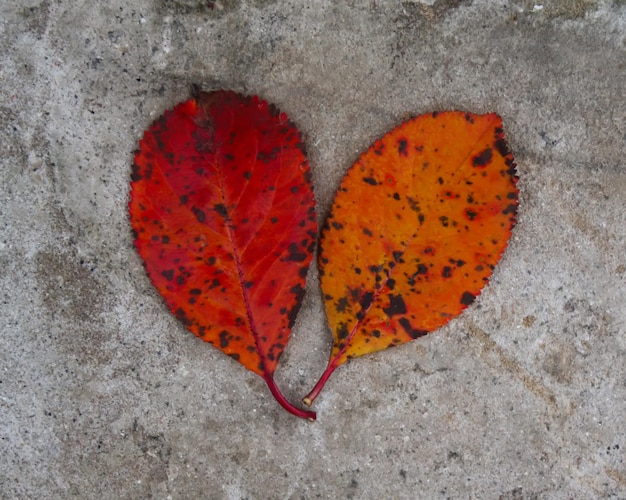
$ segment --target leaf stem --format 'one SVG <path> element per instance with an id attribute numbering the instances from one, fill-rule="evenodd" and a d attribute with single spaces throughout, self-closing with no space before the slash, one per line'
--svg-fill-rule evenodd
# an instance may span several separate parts
<path id="1" fill-rule="evenodd" d="M 319 394 L 323 388 L 325 384 L 338 365 L 334 362 L 328 364 L 326 369 L 314 387 L 307 396 L 302 399 L 303 403 L 308 406 L 310 406 Z M 339 358 L 335 358 L 335 362 L 336 360 Z"/>
<path id="2" fill-rule="evenodd" d="M 290 403 L 280 391 L 271 375 L 266 375 L 264 378 L 273 396 L 283 408 L 293 415 L 312 421 L 316 421 L 316 413 L 312 411 L 308 411 L 297 407 Z"/>

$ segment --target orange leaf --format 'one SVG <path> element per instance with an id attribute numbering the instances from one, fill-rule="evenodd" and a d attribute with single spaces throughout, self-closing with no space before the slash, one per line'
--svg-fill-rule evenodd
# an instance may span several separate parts
<path id="1" fill-rule="evenodd" d="M 328 366 L 317 385 L 303 401 L 310 405 L 334 370 L 350 359 L 410 341 L 442 326 L 473 302 L 489 278 L 507 244 L 515 219 L 517 204 L 515 165 L 503 134 L 501 118 L 495 114 L 477 115 L 460 112 L 444 112 L 419 116 L 402 124 L 373 144 L 350 169 L 341 184 L 321 236 L 319 262 L 321 284 L 329 325 L 335 339 Z"/>
<path id="2" fill-rule="evenodd" d="M 218 348 L 263 378 L 280 404 L 294 415 L 314 420 L 315 413 L 302 410 L 290 404 L 276 386 L 273 376 L 279 358 L 290 336 L 291 328 L 303 297 L 306 277 L 317 235 L 314 198 L 310 182 L 310 172 L 298 131 L 283 113 L 257 97 L 245 97 L 226 90 L 208 93 L 200 92 L 194 97 L 162 115 L 145 133 L 134 161 L 129 209 L 136 236 L 135 244 L 152 282 L 164 298 L 168 307 L 194 334 Z"/>

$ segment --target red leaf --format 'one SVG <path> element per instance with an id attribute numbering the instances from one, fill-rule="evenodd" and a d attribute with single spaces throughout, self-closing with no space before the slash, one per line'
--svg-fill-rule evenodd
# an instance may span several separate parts
<path id="1" fill-rule="evenodd" d="M 442 326 L 471 304 L 489 278 L 507 244 L 515 218 L 517 203 L 515 164 L 504 138 L 501 119 L 495 114 L 478 115 L 459 112 L 444 112 L 419 116 L 402 124 L 376 142 L 361 156 L 344 177 L 321 236 L 319 260 L 320 279 L 328 320 L 335 339 L 328 366 L 317 385 L 303 401 L 310 405 L 335 369 L 350 359 L 410 341 Z"/>
<path id="2" fill-rule="evenodd" d="M 136 239 L 135 244 L 152 282 L 176 317 L 194 334 L 218 348 L 263 378 L 280 404 L 294 415 L 314 420 L 315 413 L 302 410 L 289 403 L 276 386 L 273 375 L 289 336 L 303 297 L 307 272 L 316 240 L 315 202 L 310 181 L 310 171 L 299 132 L 284 113 L 257 97 L 245 97 L 229 91 L 204 92 L 166 112 L 146 131 L 134 160 L 129 208 Z"/>

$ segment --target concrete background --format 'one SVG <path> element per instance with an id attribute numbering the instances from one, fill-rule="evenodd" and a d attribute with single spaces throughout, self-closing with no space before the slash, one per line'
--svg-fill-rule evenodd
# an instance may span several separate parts
<path id="1" fill-rule="evenodd" d="M 573 0 L 566 2 L 427 0 L 418 1 L 146 0 L 127 1 L 1 0 L 0 15 L 0 498 L 288 498 L 626 498 L 626 162 L 626 4 L 622 1 Z M 131 158 L 143 131 L 162 111 L 189 97 L 192 83 L 261 95 L 284 110 L 305 134 L 322 222 L 343 173 L 373 140 L 412 114 L 447 109 L 500 113 L 518 165 L 521 194 L 520 217 L 508 250 L 478 301 L 450 325 L 414 343 L 354 361 L 336 372 L 315 405 L 319 420 L 314 424 L 289 416 L 272 398 L 261 379 L 190 334 L 171 316 L 150 283 L 132 246 L 127 207 Z M 330 346 L 315 269 L 311 269 L 305 302 L 276 379 L 293 401 L 307 393 L 325 366 Z"/>

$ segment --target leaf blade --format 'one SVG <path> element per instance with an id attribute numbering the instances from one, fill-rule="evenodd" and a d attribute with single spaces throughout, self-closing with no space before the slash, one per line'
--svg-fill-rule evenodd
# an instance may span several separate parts
<path id="1" fill-rule="evenodd" d="M 354 164 L 343 179 L 322 232 L 319 257 L 320 279 L 328 321 L 334 341 L 328 366 L 317 385 L 303 401 L 308 405 L 313 401 L 334 369 L 350 359 L 410 341 L 438 328 L 463 311 L 480 292 L 505 248 L 514 223 L 517 204 L 515 165 L 504 138 L 501 119 L 495 114 L 480 115 L 458 112 L 445 112 L 419 116 L 402 124 L 377 141 Z"/>
<path id="2" fill-rule="evenodd" d="M 136 237 L 135 244 L 152 282 L 163 297 L 168 307 L 188 329 L 262 377 L 281 405 L 298 416 L 314 419 L 316 415 L 289 405 L 276 386 L 273 375 L 289 336 L 303 297 L 307 270 L 311 261 L 317 233 L 314 198 L 310 180 L 310 171 L 299 133 L 284 113 L 257 97 L 244 97 L 232 91 L 204 92 L 166 112 L 146 131 L 134 159 L 129 210 Z"/>

